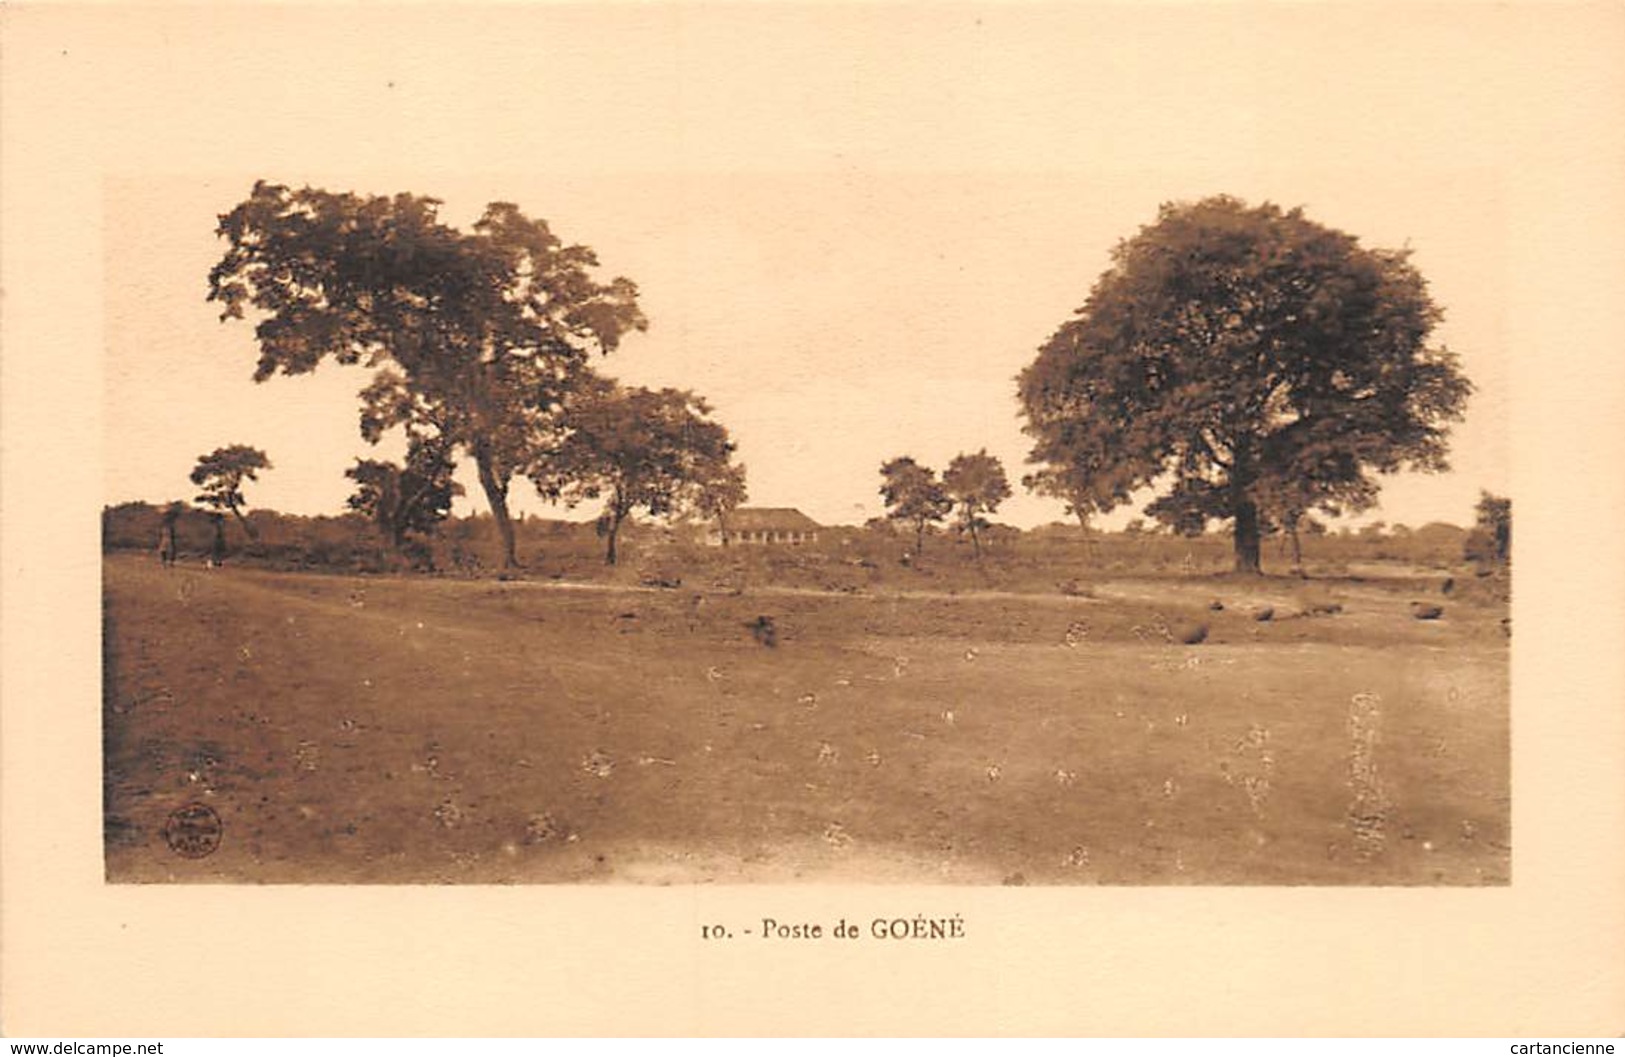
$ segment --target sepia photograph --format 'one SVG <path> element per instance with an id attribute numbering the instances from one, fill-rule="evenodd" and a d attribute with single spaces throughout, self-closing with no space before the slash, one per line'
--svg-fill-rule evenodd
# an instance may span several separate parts
<path id="1" fill-rule="evenodd" d="M 8 998 L 37 1024 L 148 1025 L 165 1013 L 221 1034 L 680 1034 L 1421 1035 L 1579 1026 L 1606 1035 L 1625 976 L 1602 965 L 1625 926 L 1617 826 L 1625 823 L 1619 539 L 1621 223 L 1617 9 L 1535 4 L 660 4 L 29 6 L 6 13 L 4 567 Z M 201 1001 L 265 972 L 275 1001 Z"/>
<path id="2" fill-rule="evenodd" d="M 1506 884 L 1510 879 L 1509 695 L 1511 526 L 1494 184 L 1457 185 L 1454 210 L 1366 179 L 1288 174 L 1198 199 L 1089 180 L 860 174 L 668 179 L 488 181 L 444 201 L 407 176 L 365 189 L 177 180 L 112 184 L 107 221 L 112 261 L 151 247 L 139 277 L 112 267 L 103 542 L 105 836 L 108 880 L 423 883 L 947 882 L 961 884 Z M 1280 205 L 1262 192 L 1295 187 L 1326 204 Z"/>

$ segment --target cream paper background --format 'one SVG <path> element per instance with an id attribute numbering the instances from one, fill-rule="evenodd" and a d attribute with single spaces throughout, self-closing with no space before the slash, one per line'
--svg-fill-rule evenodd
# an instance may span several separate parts
<path id="1" fill-rule="evenodd" d="M 0 694 L 0 1030 L 14 1036 L 732 1034 L 1427 1035 L 1619 1035 L 1625 1028 L 1625 620 L 1621 291 L 1625 291 L 1625 13 L 1615 5 L 1120 5 L 1107 11 L 1146 29 L 1146 48 L 1195 47 L 1166 61 L 1249 63 L 1272 48 L 1315 46 L 1370 62 L 1359 83 L 1302 83 L 1346 116 L 1351 90 L 1369 91 L 1374 116 L 1361 135 L 1278 121 L 1265 85 L 1232 101 L 1266 165 L 1413 167 L 1424 174 L 1491 165 L 1501 178 L 1513 387 L 1511 492 L 1518 505 L 1513 734 L 1514 883 L 1494 889 L 758 887 L 309 888 L 105 886 L 101 881 L 97 512 L 102 504 L 104 291 L 140 260 L 106 260 L 102 227 L 108 182 L 282 173 L 518 172 L 518 140 L 556 139 L 559 174 L 700 171 L 806 173 L 960 165 L 971 142 L 985 171 L 1029 172 L 1053 163 L 1041 149 L 1063 94 L 1027 94 L 1030 50 L 1051 55 L 1067 41 L 1014 31 L 956 48 L 974 85 L 1014 88 L 932 96 L 948 83 L 929 28 L 983 15 L 996 27 L 1043 7 L 755 6 L 809 27 L 804 63 L 861 58 L 851 99 L 797 99 L 795 49 L 727 29 L 736 10 L 695 5 L 279 7 L 7 6 L 0 15 L 3 344 L 0 348 Z M 914 916 L 964 915 L 969 938 L 952 944 L 701 942 L 700 923 Z M 1487 77 L 1507 105 L 1502 135 L 1464 159 L 1448 132 L 1452 105 L 1467 113 Z M 882 55 L 864 45 L 875 18 L 914 19 L 923 47 Z M 716 86 L 746 60 L 762 91 L 696 102 L 664 90 Z M 505 78 L 535 76 L 534 61 L 558 89 L 532 110 L 502 93 Z M 1194 43 L 1168 26 L 1220 10 L 1227 30 Z M 570 41 L 570 51 L 528 51 L 514 26 Z M 886 120 L 834 121 L 880 99 Z M 433 88 L 397 104 L 390 81 Z M 1398 53 L 1377 47 L 1398 29 L 1411 44 Z M 1387 158 L 1381 129 L 1408 145 Z"/>

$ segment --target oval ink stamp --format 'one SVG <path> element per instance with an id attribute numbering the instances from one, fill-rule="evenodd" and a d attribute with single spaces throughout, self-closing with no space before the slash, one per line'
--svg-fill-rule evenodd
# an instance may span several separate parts
<path id="1" fill-rule="evenodd" d="M 177 809 L 170 814 L 163 829 L 164 838 L 171 851 L 184 858 L 197 859 L 206 857 L 219 848 L 223 832 L 223 824 L 217 812 L 206 804 L 194 802 Z"/>

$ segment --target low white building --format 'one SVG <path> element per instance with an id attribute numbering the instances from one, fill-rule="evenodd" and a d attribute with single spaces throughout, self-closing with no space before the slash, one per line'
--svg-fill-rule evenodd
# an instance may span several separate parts
<path id="1" fill-rule="evenodd" d="M 735 510 L 725 517 L 726 536 L 720 526 L 714 522 L 708 528 L 705 539 L 707 545 L 716 546 L 738 544 L 761 545 L 797 545 L 816 542 L 821 526 L 798 510 L 791 508 L 757 508 L 743 507 Z"/>

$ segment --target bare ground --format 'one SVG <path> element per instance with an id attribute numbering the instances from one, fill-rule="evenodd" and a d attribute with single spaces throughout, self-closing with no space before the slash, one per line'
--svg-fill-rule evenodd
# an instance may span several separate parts
<path id="1" fill-rule="evenodd" d="M 965 884 L 1505 884 L 1510 880 L 1508 697 L 1505 607 L 1491 600 L 1446 600 L 1443 620 L 1414 621 L 1408 603 L 1430 589 L 1423 581 L 1125 580 L 1095 583 L 1088 598 L 1001 592 L 853 594 L 759 588 L 745 594 L 404 578 L 350 578 L 237 569 L 165 569 L 133 556 L 105 562 L 106 680 L 104 716 L 107 878 L 116 882 L 941 882 Z M 224 822 L 219 850 L 200 860 L 176 856 L 162 835 L 166 819 L 186 803 L 207 803 Z M 747 627 L 771 616 L 778 643 L 763 646 Z M 1208 628 L 1200 645 L 1176 641 L 1197 622 Z"/>

